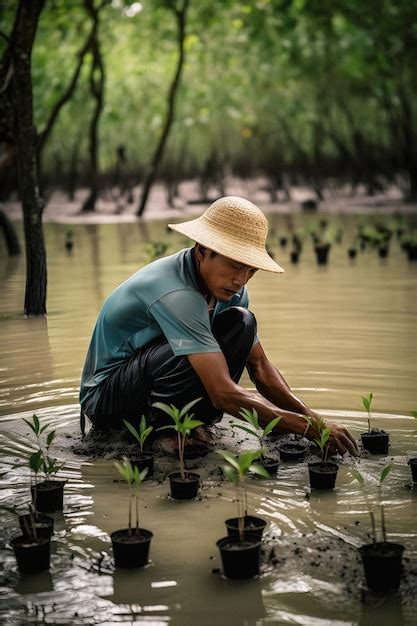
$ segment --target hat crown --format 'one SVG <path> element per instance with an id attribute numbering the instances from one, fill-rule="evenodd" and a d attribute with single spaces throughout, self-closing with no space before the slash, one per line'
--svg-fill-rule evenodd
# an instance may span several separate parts
<path id="1" fill-rule="evenodd" d="M 201 217 L 210 227 L 241 242 L 247 243 L 253 246 L 264 246 L 268 235 L 268 226 L 267 219 L 259 208 L 251 202 L 243 198 L 236 196 L 227 196 L 219 199 L 212 203 Z"/>

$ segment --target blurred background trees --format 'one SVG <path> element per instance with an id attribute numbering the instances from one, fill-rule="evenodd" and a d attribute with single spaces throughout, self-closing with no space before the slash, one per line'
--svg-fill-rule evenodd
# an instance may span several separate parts
<path id="1" fill-rule="evenodd" d="M 220 186 L 227 172 L 242 176 L 265 175 L 270 183 L 271 199 L 287 196 L 290 182 L 303 181 L 320 198 L 327 186 L 348 184 L 353 190 L 362 183 L 371 194 L 394 182 L 408 199 L 417 197 L 416 97 L 417 75 L 417 0 L 398 2 L 394 0 L 252 0 L 245 1 L 191 0 L 188 7 L 182 74 L 177 88 L 175 112 L 157 175 L 171 187 L 185 178 L 200 177 L 202 194 L 212 180 Z M 41 17 L 33 53 L 34 115 L 39 132 L 47 127 L 50 114 L 72 82 L 76 68 L 80 66 L 74 90 L 61 108 L 42 150 L 43 188 L 60 187 L 73 194 L 74 186 L 87 185 L 92 191 L 85 208 L 94 208 L 94 196 L 103 188 L 122 178 L 126 187 L 144 182 L 166 123 L 169 89 L 178 65 L 178 28 L 173 10 L 181 11 L 181 0 L 143 0 L 139 3 L 120 0 L 48 0 Z M 3 24 L 13 25 L 14 3 L 10 0 L 3 11 Z M 125 155 L 122 167 L 119 150 Z"/>
<path id="2" fill-rule="evenodd" d="M 94 211 L 99 198 L 111 200 L 119 213 L 136 200 L 132 189 L 139 189 L 137 210 L 143 214 L 151 185 L 158 180 L 166 186 L 168 204 L 175 206 L 181 181 L 192 178 L 198 180 L 201 197 L 184 201 L 204 201 L 227 192 L 227 177 L 233 175 L 244 178 L 262 176 L 272 202 L 290 199 L 292 186 L 301 184 L 310 188 L 312 198 L 318 201 L 331 189 L 354 194 L 359 188 L 373 195 L 395 185 L 407 201 L 417 199 L 417 0 L 168 0 L 4 0 L 1 5 L 0 50 L 0 201 L 18 196 L 21 201 L 29 170 L 23 167 L 18 190 L 19 118 L 11 52 L 15 47 L 13 26 L 22 7 L 31 8 L 38 23 L 26 26 L 35 36 L 27 81 L 32 80 L 33 110 L 40 189 L 46 202 L 54 190 L 63 190 L 72 201 L 78 188 L 86 189 L 79 210 Z M 38 215 L 42 215 L 42 200 L 38 198 Z"/>

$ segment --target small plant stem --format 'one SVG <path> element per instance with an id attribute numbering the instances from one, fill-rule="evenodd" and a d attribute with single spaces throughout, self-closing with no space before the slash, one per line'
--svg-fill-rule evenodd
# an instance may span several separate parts
<path id="1" fill-rule="evenodd" d="M 248 507 L 247 496 L 247 489 L 245 479 L 244 480 L 243 485 L 244 503 L 244 515 L 247 516 Z"/>
<path id="2" fill-rule="evenodd" d="M 326 445 L 323 450 L 322 458 L 322 462 L 325 463 L 327 462 L 328 452 L 329 447 L 330 446 Z"/>
<path id="3" fill-rule="evenodd" d="M 239 477 L 238 490 L 238 523 L 239 541 L 242 542 L 244 537 L 244 523 L 243 500 L 243 494 L 241 480 Z"/>
<path id="4" fill-rule="evenodd" d="M 181 437 L 181 435 L 178 431 L 178 438 L 179 458 L 179 462 L 180 474 L 181 480 L 185 480 L 184 456 L 184 452 L 185 436 Z"/>
<path id="5" fill-rule="evenodd" d="M 373 543 L 376 543 L 377 538 L 376 535 L 375 514 L 371 511 L 369 511 L 369 514 L 371 519 L 372 533 L 373 539 Z"/>
<path id="6" fill-rule="evenodd" d="M 386 542 L 387 540 L 386 534 L 385 517 L 385 513 L 383 505 L 381 503 L 380 507 L 381 511 L 381 522 L 382 536 L 383 542 Z"/>
<path id="7" fill-rule="evenodd" d="M 140 531 L 139 530 L 139 509 L 138 496 L 136 492 L 135 495 L 135 503 L 136 521 L 136 532 Z"/>
<path id="8" fill-rule="evenodd" d="M 131 536 L 132 532 L 132 525 L 131 521 L 132 517 L 132 495 L 133 497 L 132 491 L 130 491 L 129 498 L 129 509 L 128 520 L 129 536 Z"/>
<path id="9" fill-rule="evenodd" d="M 368 431 L 370 434 L 371 430 L 371 426 L 370 415 L 370 411 L 368 411 Z"/>

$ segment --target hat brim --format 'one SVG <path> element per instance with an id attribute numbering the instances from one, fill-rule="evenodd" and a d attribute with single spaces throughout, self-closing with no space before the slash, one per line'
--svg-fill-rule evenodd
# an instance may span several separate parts
<path id="1" fill-rule="evenodd" d="M 230 234 L 226 237 L 223 233 L 199 218 L 178 224 L 168 224 L 169 228 L 184 235 L 206 247 L 224 256 L 254 268 L 276 273 L 283 273 L 285 270 L 270 257 L 266 250 L 260 250 L 257 247 L 244 244 L 240 241 L 238 236 L 234 236 Z"/>

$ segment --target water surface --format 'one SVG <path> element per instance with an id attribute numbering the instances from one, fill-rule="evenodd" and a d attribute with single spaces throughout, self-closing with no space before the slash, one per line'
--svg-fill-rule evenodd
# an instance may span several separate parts
<path id="1" fill-rule="evenodd" d="M 184 239 L 167 233 L 165 221 L 144 224 L 86 225 L 71 226 L 75 245 L 71 255 L 64 248 L 66 226 L 50 224 L 45 226 L 48 257 L 48 319 L 23 319 L 21 314 L 24 290 L 24 259 L 7 259 L 2 248 L 0 255 L 0 337 L 1 369 L 0 398 L 1 502 L 22 506 L 28 501 L 28 474 L 25 467 L 17 467 L 34 447 L 20 419 L 36 413 L 58 430 L 57 453 L 68 460 L 61 474 L 67 479 L 64 516 L 57 516 L 51 572 L 33 577 L 19 577 L 7 540 L 16 531 L 13 517 L 5 513 L 2 531 L 3 592 L 0 598 L 0 614 L 7 623 L 107 623 L 126 622 L 138 624 L 312 624 L 416 624 L 415 603 L 409 586 L 381 603 L 368 596 L 362 601 L 361 569 L 350 590 L 340 574 L 341 558 L 351 559 L 370 531 L 364 497 L 349 473 L 349 465 L 342 465 L 334 493 L 306 495 L 307 468 L 282 464 L 276 481 L 250 481 L 249 490 L 250 509 L 269 520 L 269 546 L 280 540 L 284 563 L 266 567 L 260 580 L 236 583 L 211 572 L 220 566 L 215 541 L 224 534 L 224 519 L 235 514 L 232 492 L 215 471 L 205 471 L 201 501 L 182 503 L 169 500 L 167 481 L 144 484 L 141 524 L 154 532 L 150 564 L 144 571 L 124 572 L 113 569 L 109 534 L 126 523 L 127 495 L 110 458 L 90 459 L 73 453 L 78 440 L 78 384 L 83 361 L 97 314 L 107 294 L 146 261 L 149 241 L 168 240 L 173 252 L 185 246 Z M 409 580 L 417 566 L 416 493 L 411 488 L 406 458 L 417 453 L 417 424 L 408 413 L 417 407 L 416 379 L 417 311 L 417 264 L 409 263 L 395 238 L 388 259 L 380 259 L 374 250 L 363 251 L 354 262 L 346 254 L 359 218 L 354 216 L 333 218 L 345 231 L 341 245 L 332 248 L 329 266 L 318 267 L 310 244 L 306 241 L 299 265 L 290 265 L 287 250 L 278 244 L 277 236 L 288 232 L 288 217 L 271 217 L 277 235 L 270 241 L 277 260 L 287 271 L 281 276 L 258 272 L 249 285 L 251 307 L 257 316 L 260 339 L 268 355 L 294 389 L 305 401 L 328 418 L 346 424 L 357 437 L 365 429 L 366 419 L 359 396 L 374 391 L 374 424 L 392 432 L 391 456 L 361 460 L 362 471 L 372 482 L 389 460 L 395 467 L 384 489 L 390 538 L 407 544 Z M 333 558 L 315 565 L 317 550 L 312 537 L 341 541 L 345 548 Z M 304 553 L 301 559 L 293 557 L 288 545 L 294 540 Z M 292 227 L 301 226 L 302 216 L 295 216 Z M 252 386 L 247 375 L 241 384 Z M 370 500 L 378 500 L 374 489 Z"/>

